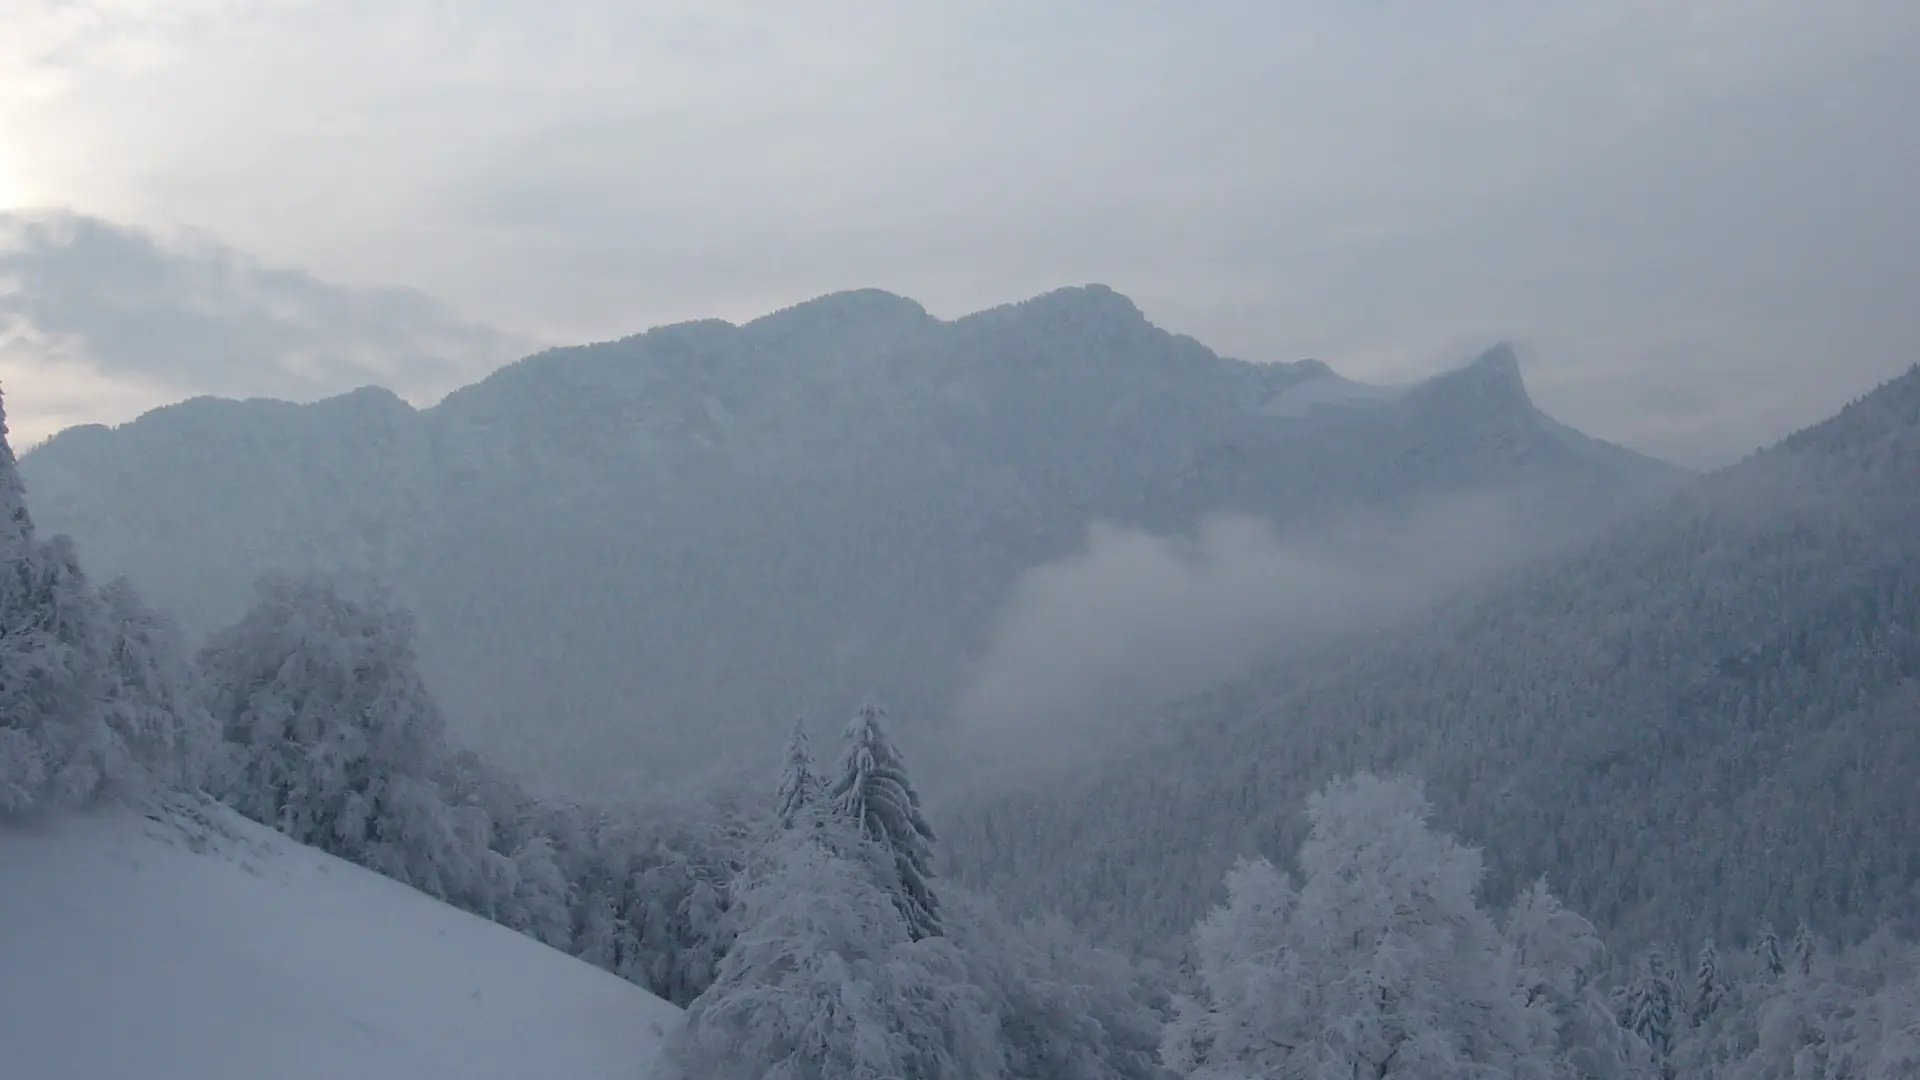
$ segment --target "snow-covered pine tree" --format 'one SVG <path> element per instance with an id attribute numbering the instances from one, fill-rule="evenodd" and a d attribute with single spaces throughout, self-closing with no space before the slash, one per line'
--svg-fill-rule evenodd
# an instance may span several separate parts
<path id="1" fill-rule="evenodd" d="M 694 1000 L 668 1047 L 669 1075 L 704 1080 L 836 1080 L 843 1077 L 913 1077 L 928 1080 L 986 1080 L 1003 1074 L 991 1005 L 969 981 L 954 943 L 938 937 L 918 939 L 887 888 L 875 881 L 872 860 L 848 856 L 847 851 L 874 844 L 846 821 L 826 820 L 820 829 L 778 830 L 735 889 L 741 931 L 722 961 L 714 984 Z"/>
<path id="2" fill-rule="evenodd" d="M 932 842 L 936 836 L 922 813 L 920 801 L 900 755 L 885 730 L 885 712 L 872 703 L 863 706 L 845 730 L 845 747 L 837 776 L 828 793 L 831 813 L 847 822 L 879 848 L 890 861 L 891 893 L 916 940 L 941 933 L 938 899 L 932 887 Z"/>
<path id="3" fill-rule="evenodd" d="M 199 657 L 210 707 L 237 756 L 227 797 L 238 810 L 301 841 L 441 897 L 470 888 L 462 878 L 479 872 L 475 852 L 467 852 L 437 785 L 447 759 L 443 718 L 418 673 L 412 645 L 413 620 L 378 588 L 354 598 L 341 580 L 312 575 L 298 578 L 268 576 L 258 584 L 258 600 L 239 623 L 213 635 Z"/>
<path id="4" fill-rule="evenodd" d="M 1818 949 L 1816 940 L 1808 923 L 1804 919 L 1799 922 L 1792 946 L 1792 950 L 1795 970 L 1804 976 L 1810 976 L 1813 971 L 1814 962 Z"/>
<path id="5" fill-rule="evenodd" d="M 1786 963 L 1779 938 L 1772 925 L 1769 921 L 1763 925 L 1755 943 L 1755 952 L 1761 971 L 1769 978 L 1776 978 L 1786 972 Z"/>
<path id="6" fill-rule="evenodd" d="M 817 797 L 818 779 L 815 774 L 804 718 L 796 718 L 787 747 L 783 772 L 776 794 L 775 817 L 780 828 L 791 828 L 796 820 Z"/>
<path id="7" fill-rule="evenodd" d="M 1691 1013 L 1692 1023 L 1697 1027 L 1706 1024 L 1723 1002 L 1726 992 L 1726 987 L 1721 973 L 1718 952 L 1714 940 L 1709 937 L 1703 942 L 1696 964 Z"/>
<path id="8" fill-rule="evenodd" d="M 1626 989 L 1620 1018 L 1622 1025 L 1638 1036 L 1652 1051 L 1663 1074 L 1671 1079 L 1671 1060 L 1680 1017 L 1680 998 L 1672 967 L 1664 950 L 1654 945 L 1643 954 L 1635 979 Z"/>
<path id="9" fill-rule="evenodd" d="M 1728 1018 L 1741 1026 L 1738 1037 L 1721 1041 L 1696 1071 L 1684 1074 L 1738 1080 L 1777 1080 L 1810 1077 L 1856 1080 L 1907 1080 L 1920 1075 L 1920 949 L 1883 928 L 1854 946 L 1835 950 L 1828 963 L 1817 964 L 1812 974 L 1779 980 Z"/>

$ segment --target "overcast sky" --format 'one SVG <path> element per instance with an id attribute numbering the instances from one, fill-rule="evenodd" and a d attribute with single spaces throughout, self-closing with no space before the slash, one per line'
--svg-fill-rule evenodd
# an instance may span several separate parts
<path id="1" fill-rule="evenodd" d="M 0 207 L 62 206 L 177 237 L 183 231 L 353 289 L 405 285 L 425 293 L 380 309 L 497 328 L 516 341 L 596 340 L 696 316 L 743 319 L 837 288 L 879 285 L 947 317 L 1069 284 L 1100 280 L 1133 297 L 1154 321 L 1248 360 L 1318 358 L 1359 379 L 1402 380 L 1457 362 L 1497 337 L 1514 339 L 1538 401 L 1577 427 L 1694 465 L 1719 464 L 1824 414 L 1920 358 L 1920 63 L 1920 5 L 1907 0 L 1257 0 L 1183 3 L 1136 0 L 675 0 L 329 0 L 0 0 Z M 4 370 L 15 426 L 35 436 L 62 422 L 109 419 L 186 392 L 286 393 L 287 378 L 232 361 L 206 375 L 176 351 L 89 356 L 89 330 L 15 329 Z M 436 381 L 393 372 L 392 382 L 444 391 L 446 356 L 435 354 Z M 304 374 L 309 390 L 364 373 Z M 478 348 L 471 368 L 498 363 L 497 349 Z"/>

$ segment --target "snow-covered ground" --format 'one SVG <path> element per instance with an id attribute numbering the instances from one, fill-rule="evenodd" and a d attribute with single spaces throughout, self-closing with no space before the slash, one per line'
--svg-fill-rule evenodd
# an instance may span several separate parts
<path id="1" fill-rule="evenodd" d="M 679 1010 L 612 975 L 240 818 L 217 804 L 173 800 L 163 807 L 118 808 L 27 823 L 0 823 L 0 1074 L 11 1080 L 246 1080 L 324 1078 L 432 1080 L 642 1078 Z"/>

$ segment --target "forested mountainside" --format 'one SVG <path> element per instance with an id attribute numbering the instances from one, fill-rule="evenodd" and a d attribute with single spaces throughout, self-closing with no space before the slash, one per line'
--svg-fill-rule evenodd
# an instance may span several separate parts
<path id="1" fill-rule="evenodd" d="M 947 322 L 877 290 L 831 295 L 740 326 L 703 321 L 527 358 L 421 412 L 374 388 L 311 405 L 195 399 L 116 428 L 71 429 L 25 457 L 21 468 L 47 527 L 74 534 L 92 566 L 130 576 L 195 634 L 234 620 L 263 570 L 373 569 L 418 613 L 423 669 L 466 740 L 547 779 L 608 784 L 709 762 L 744 735 L 768 746 L 797 711 L 820 716 L 875 693 L 909 718 L 941 715 L 1007 590 L 1023 571 L 1076 549 L 1096 519 L 1177 531 L 1214 512 L 1241 511 L 1285 525 L 1452 492 L 1522 492 L 1540 519 L 1577 533 L 1677 471 L 1566 429 L 1532 406 L 1508 348 L 1418 386 L 1388 390 L 1345 381 L 1317 362 L 1263 365 L 1233 361 L 1151 325 L 1124 296 L 1090 285 Z"/>
<path id="2" fill-rule="evenodd" d="M 1570 555 L 1434 609 L 1416 624 L 1341 642 L 1169 710 L 1144 747 L 1053 783 L 1044 795 L 1002 793 L 945 811 L 946 836 L 960 873 L 1018 904 L 1062 911 L 1139 946 L 1174 940 L 1216 898 L 1222 875 L 1238 854 L 1292 852 L 1303 836 L 1302 799 L 1329 779 L 1363 767 L 1424 777 L 1441 825 L 1485 845 L 1492 895 L 1503 898 L 1543 871 L 1569 904 L 1611 931 L 1614 943 L 1744 941 L 1765 921 L 1857 938 L 1885 919 L 1911 933 L 1920 905 L 1920 462 L 1920 369 L 1914 369 L 1824 422 L 1643 510 Z"/>

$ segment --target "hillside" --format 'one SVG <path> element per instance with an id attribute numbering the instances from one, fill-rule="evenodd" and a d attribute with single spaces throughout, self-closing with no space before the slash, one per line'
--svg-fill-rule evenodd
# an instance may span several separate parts
<path id="1" fill-rule="evenodd" d="M 1545 871 L 1568 903 L 1610 928 L 1616 941 L 1745 942 L 1764 920 L 1857 938 L 1883 919 L 1912 932 L 1920 881 L 1920 523 L 1920 368 L 1821 423 L 1634 515 L 1570 555 L 1444 605 L 1417 624 L 1340 641 L 1168 711 L 1151 739 L 1107 764 L 1058 776 L 1045 794 L 1003 792 L 945 812 L 946 836 L 962 874 L 1029 908 L 1064 910 L 1113 936 L 1141 944 L 1168 941 L 1204 911 L 1236 854 L 1293 851 L 1305 829 L 1298 807 L 1325 780 L 1354 769 L 1403 770 L 1425 778 L 1442 825 L 1485 844 L 1495 898 Z"/>
<path id="2" fill-rule="evenodd" d="M 1497 490 L 1523 500 L 1541 535 L 1582 533 L 1676 471 L 1563 428 L 1533 407 L 1508 348 L 1418 386 L 1387 389 L 1348 382 L 1317 362 L 1258 365 L 1228 359 L 1154 326 L 1122 295 L 1091 285 L 946 322 L 877 290 L 831 295 L 740 326 L 704 321 L 528 358 L 422 412 L 372 388 L 310 406 L 201 399 L 157 411 L 120 428 L 74 428 L 24 458 L 22 470 L 47 529 L 73 533 L 97 574 L 125 572 L 196 633 L 236 618 L 256 574 L 268 568 L 369 567 L 392 580 L 420 616 L 424 669 L 466 740 L 545 778 L 603 787 L 710 763 L 745 737 L 771 748 L 795 712 L 832 716 L 872 693 L 909 719 L 946 714 L 996 612 L 1023 571 L 1077 550 L 1095 520 L 1179 533 L 1215 512 L 1247 513 L 1285 528 L 1355 509 L 1387 510 L 1424 498 Z"/>
<path id="3" fill-rule="evenodd" d="M 159 809 L 107 811 L 0 827 L 0 1035 L 7 1076 L 28 1080 L 140 1076 L 157 1080 L 362 1077 L 640 1080 L 679 1011 L 627 982 L 358 867 L 298 845 L 217 805 L 177 797 Z"/>

